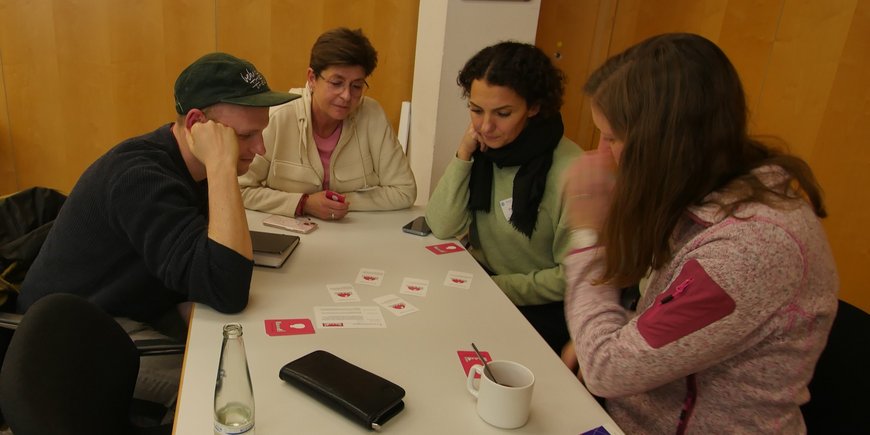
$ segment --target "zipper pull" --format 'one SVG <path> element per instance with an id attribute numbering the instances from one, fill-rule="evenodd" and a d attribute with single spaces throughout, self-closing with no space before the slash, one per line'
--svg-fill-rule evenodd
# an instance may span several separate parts
<path id="1" fill-rule="evenodd" d="M 688 278 L 685 280 L 676 287 L 673 293 L 665 296 L 661 299 L 660 304 L 665 304 L 670 302 L 676 297 L 680 295 L 686 291 L 686 289 L 691 282 L 693 282 L 693 278 Z"/>

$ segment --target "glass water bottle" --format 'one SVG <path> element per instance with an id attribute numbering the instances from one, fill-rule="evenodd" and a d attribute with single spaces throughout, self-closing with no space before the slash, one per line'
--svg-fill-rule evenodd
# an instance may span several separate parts
<path id="1" fill-rule="evenodd" d="M 242 334 L 242 328 L 240 324 L 233 323 L 224 325 L 220 361 L 216 379 L 214 398 L 214 426 L 216 434 L 252 434 L 254 425 L 254 400 L 251 381 Z"/>

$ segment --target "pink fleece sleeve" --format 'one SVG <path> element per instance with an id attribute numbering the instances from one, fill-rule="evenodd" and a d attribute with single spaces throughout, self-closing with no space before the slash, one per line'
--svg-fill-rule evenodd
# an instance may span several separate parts
<path id="1" fill-rule="evenodd" d="M 599 249 L 577 253 L 565 259 L 568 285 L 565 302 L 567 321 L 587 388 L 595 394 L 605 397 L 616 397 L 643 392 L 711 366 L 751 347 L 770 333 L 767 321 L 794 296 L 802 282 L 805 266 L 800 246 L 787 232 L 772 223 L 748 220 L 718 227 L 678 251 L 672 263 L 664 266 L 645 293 L 638 316 L 633 317 L 618 304 L 618 289 L 605 285 L 593 285 L 594 277 L 600 275 L 602 267 L 594 258 Z"/>

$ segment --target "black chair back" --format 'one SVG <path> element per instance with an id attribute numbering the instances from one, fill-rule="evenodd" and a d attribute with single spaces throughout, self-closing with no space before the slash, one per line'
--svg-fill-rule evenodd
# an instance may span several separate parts
<path id="1" fill-rule="evenodd" d="M 813 378 L 808 387 L 811 395 L 810 401 L 801 408 L 809 434 L 870 434 L 870 370 L 870 314 L 840 299 L 837 313 L 829 337 L 828 342 L 817 363 Z"/>
<path id="2" fill-rule="evenodd" d="M 130 423 L 130 405 L 139 369 L 139 353 L 129 337 L 114 319 L 86 300 L 76 296 L 64 294 L 54 294 L 42 298 L 29 309 L 12 337 L 0 374 L 0 405 L 12 431 L 17 435 L 42 435 L 127 434 L 136 432 Z"/>

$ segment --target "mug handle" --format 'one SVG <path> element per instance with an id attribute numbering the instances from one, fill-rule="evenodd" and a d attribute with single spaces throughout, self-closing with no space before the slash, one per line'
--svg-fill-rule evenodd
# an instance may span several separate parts
<path id="1" fill-rule="evenodd" d="M 482 372 L 484 365 L 476 364 L 470 368 L 468 373 L 467 384 L 467 389 L 475 398 L 479 398 L 479 382 L 477 388 L 475 388 L 474 383 L 475 378 L 478 374 L 482 377 L 483 376 Z"/>

